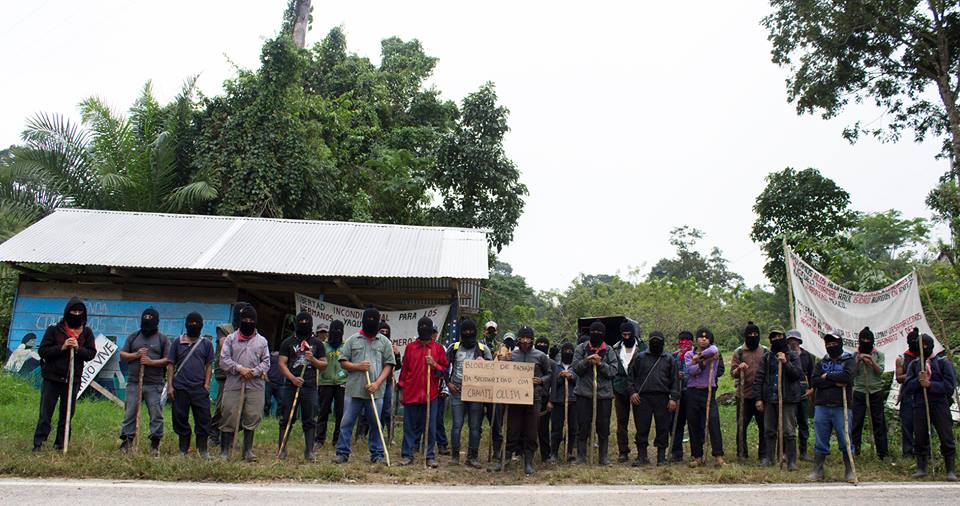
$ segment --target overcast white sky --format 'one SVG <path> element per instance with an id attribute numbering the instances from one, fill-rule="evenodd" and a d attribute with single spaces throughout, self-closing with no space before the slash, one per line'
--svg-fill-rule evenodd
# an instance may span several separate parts
<path id="1" fill-rule="evenodd" d="M 366 1 L 314 2 L 314 22 L 308 45 L 320 39 L 332 26 L 344 26 L 350 51 L 379 60 L 379 41 L 385 37 L 418 38 L 439 63 L 431 81 L 450 99 L 458 100 L 488 80 L 496 83 L 500 101 L 512 111 L 506 147 L 531 192 L 514 238 L 501 256 L 536 289 L 565 288 L 577 274 L 645 272 L 660 258 L 672 255 L 668 231 L 684 223 L 704 230 L 703 251 L 717 245 L 749 284 L 764 284 L 761 249 L 749 240 L 753 201 L 763 187 L 765 174 L 786 167 L 816 167 L 852 194 L 853 208 L 863 211 L 901 210 L 907 217 L 930 217 L 923 200 L 948 165 L 935 159 L 937 142 L 884 145 L 868 139 L 852 146 L 840 137 L 843 127 L 855 120 L 884 122 L 878 112 L 865 107 L 832 121 L 797 114 L 784 93 L 786 72 L 770 62 L 765 30 L 758 24 L 770 7 L 762 0 L 666 2 Z M 149 79 L 162 102 L 172 98 L 189 75 L 200 74 L 199 87 L 205 94 L 219 94 L 223 80 L 233 75 L 233 65 L 255 69 L 263 41 L 277 32 L 287 0 L 227 1 L 121 1 L 34 0 L 0 3 L 0 45 L 3 49 L 4 71 L 0 83 L 0 147 L 17 143 L 26 118 L 40 111 L 76 114 L 76 103 L 90 95 L 102 95 L 114 108 L 126 110 Z"/>

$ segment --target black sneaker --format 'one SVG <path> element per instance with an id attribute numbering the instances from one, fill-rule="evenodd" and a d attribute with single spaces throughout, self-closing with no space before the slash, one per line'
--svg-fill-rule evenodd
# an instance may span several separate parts
<path id="1" fill-rule="evenodd" d="M 332 459 L 332 463 L 337 464 L 344 464 L 348 462 L 349 458 L 347 455 L 342 455 L 338 454 Z"/>
<path id="2" fill-rule="evenodd" d="M 41 445 L 34 445 L 31 452 L 34 454 L 39 454 L 41 451 Z"/>

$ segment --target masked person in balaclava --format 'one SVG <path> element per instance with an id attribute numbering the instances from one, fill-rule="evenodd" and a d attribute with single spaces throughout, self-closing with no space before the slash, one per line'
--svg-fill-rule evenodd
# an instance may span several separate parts
<path id="1" fill-rule="evenodd" d="M 799 459 L 803 461 L 810 461 L 814 460 L 807 453 L 807 445 L 809 437 L 809 417 L 812 413 L 811 402 L 813 391 L 809 383 L 813 373 L 815 359 L 808 351 L 801 347 L 803 343 L 801 333 L 796 329 L 790 329 L 786 335 L 787 343 L 790 351 L 798 355 L 803 373 L 801 380 L 801 385 L 804 392 L 800 402 L 797 406 L 797 424 L 799 455 Z"/>
<path id="2" fill-rule="evenodd" d="M 596 432 L 599 449 L 598 458 L 600 465 L 608 465 L 608 442 L 613 393 L 613 381 L 618 369 L 618 357 L 605 341 L 606 328 L 601 321 L 593 321 L 589 329 L 589 339 L 575 347 L 573 367 L 578 379 L 575 389 L 578 418 L 577 464 L 587 463 L 587 443 L 592 430 Z M 597 407 L 597 419 L 593 421 L 593 406 L 595 398 Z"/>
<path id="3" fill-rule="evenodd" d="M 433 322 L 429 317 L 423 317 L 418 322 L 418 339 L 406 346 L 397 387 L 403 390 L 404 434 L 401 450 L 401 465 L 412 464 L 418 441 L 425 437 L 427 443 L 425 452 L 426 464 L 430 467 L 437 467 L 435 452 L 437 420 L 440 411 L 437 404 L 440 388 L 440 379 L 444 376 L 448 363 L 446 353 L 442 346 L 433 340 Z M 431 405 L 428 419 L 427 407 L 428 399 Z"/>
<path id="4" fill-rule="evenodd" d="M 550 413 L 551 419 L 551 455 L 558 461 L 571 462 L 575 460 L 574 449 L 577 438 L 577 425 L 576 397 L 575 392 L 577 376 L 572 367 L 575 348 L 575 344 L 565 341 L 560 347 L 557 360 L 553 365 L 553 372 L 551 376 L 550 401 L 553 407 Z M 566 430 L 566 455 L 560 455 L 560 444 L 564 439 L 564 430 Z"/>
<path id="5" fill-rule="evenodd" d="M 203 326 L 203 316 L 196 312 L 192 312 L 185 318 L 185 332 L 173 340 L 170 346 L 167 369 L 167 386 L 168 400 L 172 401 L 173 428 L 178 437 L 180 455 L 187 455 L 190 446 L 191 432 L 188 413 L 193 412 L 194 426 L 197 453 L 204 459 L 209 458 L 208 443 L 211 416 L 209 391 L 214 353 L 214 347 L 211 341 L 201 337 Z"/>
<path id="6" fill-rule="evenodd" d="M 777 462 L 779 441 L 778 429 L 780 421 L 778 386 L 783 396 L 783 435 L 784 447 L 780 449 L 780 454 L 785 455 L 789 471 L 797 471 L 796 421 L 797 407 L 805 393 L 801 381 L 804 375 L 799 355 L 789 350 L 784 330 L 775 327 L 769 332 L 770 351 L 763 358 L 755 375 L 754 389 L 761 396 L 756 402 L 756 408 L 763 413 L 767 454 L 762 456 L 761 465 L 769 467 Z M 782 378 L 778 377 L 782 369 Z"/>
<path id="7" fill-rule="evenodd" d="M 915 360 L 910 363 L 904 385 L 904 397 L 913 397 L 913 418 L 915 445 L 914 450 L 918 470 L 911 476 L 916 479 L 926 477 L 931 450 L 929 427 L 936 431 L 939 437 L 941 454 L 944 458 L 946 477 L 947 481 L 956 482 L 956 449 L 950 407 L 957 385 L 957 374 L 951 360 L 938 354 L 934 356 L 934 338 L 927 334 L 922 334 L 920 341 L 922 356 L 925 367 L 921 367 L 921 360 Z M 929 420 L 928 422 L 924 398 L 924 389 L 926 393 L 926 401 L 929 405 Z"/>
<path id="8" fill-rule="evenodd" d="M 58 423 L 54 446 L 58 450 L 63 449 L 67 412 L 66 405 L 70 395 L 75 400 L 79 390 L 84 362 L 91 360 L 96 356 L 95 339 L 90 328 L 86 326 L 87 318 L 87 308 L 79 297 L 72 297 L 65 306 L 63 319 L 55 325 L 48 326 L 42 338 L 37 354 L 42 358 L 41 367 L 42 381 L 38 421 L 35 430 L 33 442 L 33 453 L 39 453 L 51 430 L 51 420 L 58 403 L 60 404 Z M 73 392 L 69 392 L 69 383 L 70 349 L 74 350 L 74 371 Z M 71 420 L 76 411 L 76 402 L 71 402 Z"/>
<path id="9" fill-rule="evenodd" d="M 906 372 L 911 362 L 919 357 L 919 329 L 915 327 L 907 333 L 907 350 L 896 359 L 895 374 L 894 378 L 900 386 L 900 391 L 898 396 L 899 406 L 899 419 L 901 426 L 901 455 L 905 458 L 914 458 L 914 450 L 913 406 L 911 397 L 903 395 L 903 390 L 902 386 L 906 378 Z"/>
<path id="10" fill-rule="evenodd" d="M 488 321 L 484 327 L 485 332 L 483 337 L 481 340 L 485 345 L 492 349 L 497 349 L 497 336 L 498 326 L 495 321 Z"/>
<path id="11" fill-rule="evenodd" d="M 283 440 L 288 423 L 296 423 L 289 418 L 295 397 L 300 412 L 302 430 L 305 443 L 304 450 L 304 461 L 315 462 L 314 449 L 318 398 L 317 381 L 319 371 L 326 368 L 327 362 L 324 345 L 315 338 L 312 314 L 301 312 L 295 318 L 295 334 L 284 339 L 279 348 L 279 368 L 281 373 L 287 380 L 283 388 L 282 401 L 279 414 L 278 440 L 279 458 L 286 459 L 289 442 Z"/>
<path id="12" fill-rule="evenodd" d="M 392 407 L 394 390 L 395 374 L 391 374 L 388 378 L 384 385 L 384 390 L 382 402 L 383 409 L 378 412 L 380 416 L 381 427 L 389 434 L 392 415 Z M 392 341 L 391 334 L 392 330 L 389 324 L 384 321 L 380 321 L 378 328 L 378 332 L 383 336 L 390 340 L 396 363 L 401 365 L 401 358 L 399 352 L 399 347 Z M 356 437 L 362 437 L 369 433 L 370 426 L 365 414 L 361 413 L 356 426 Z M 399 371 L 401 367 L 397 366 L 394 371 Z"/>
<path id="13" fill-rule="evenodd" d="M 633 323 L 625 319 L 619 326 L 620 335 L 621 339 L 612 347 L 615 355 L 618 359 L 617 364 L 617 374 L 613 380 L 613 387 L 614 395 L 613 400 L 614 410 L 616 414 L 616 436 L 619 455 L 618 462 L 623 463 L 628 462 L 630 457 L 630 447 L 627 433 L 632 410 L 630 401 L 627 371 L 636 353 L 646 351 L 646 346 L 638 337 Z"/>
<path id="14" fill-rule="evenodd" d="M 830 452 L 830 439 L 832 433 L 836 433 L 839 447 L 845 466 L 845 480 L 852 483 L 855 479 L 850 458 L 846 450 L 846 436 L 844 432 L 844 416 L 851 417 L 853 412 L 843 413 L 843 394 L 845 389 L 847 398 L 851 397 L 855 359 L 853 355 L 844 351 L 841 338 L 826 333 L 823 338 L 827 353 L 815 366 L 811 383 L 814 389 L 815 406 L 814 425 L 816 439 L 815 446 L 815 460 L 814 469 L 808 477 L 809 481 L 818 481 L 824 479 L 824 463 Z"/>
<path id="15" fill-rule="evenodd" d="M 680 384 L 680 397 L 677 410 L 671 415 L 677 419 L 671 422 L 675 428 L 674 433 L 671 439 L 671 461 L 676 462 L 682 462 L 684 458 L 683 455 L 683 442 L 686 424 L 687 400 L 686 388 L 685 365 L 684 359 L 687 352 L 693 349 L 693 334 L 687 330 L 683 330 L 678 333 L 677 342 L 677 351 L 672 355 L 677 367 Z"/>
<path id="16" fill-rule="evenodd" d="M 164 429 L 161 398 L 166 383 L 164 375 L 166 369 L 170 342 L 166 336 L 159 332 L 159 314 L 154 308 L 147 308 L 141 315 L 140 330 L 129 335 L 120 349 L 120 360 L 127 362 L 127 378 L 124 417 L 120 432 L 121 450 L 126 452 L 134 440 L 138 411 L 138 389 L 142 394 L 142 401 L 146 406 L 149 414 L 150 450 L 152 455 L 157 456 Z M 143 381 L 142 389 L 139 384 L 141 377 Z"/>
<path id="17" fill-rule="evenodd" d="M 550 413 L 553 409 L 553 405 L 550 401 L 550 382 L 544 385 L 544 394 L 538 419 L 538 444 L 542 462 L 545 463 L 551 463 L 555 462 L 550 447 L 550 423 L 551 417 Z M 545 336 L 537 336 L 534 345 L 535 349 L 546 355 L 550 363 L 548 373 L 552 374 L 554 363 L 549 354 L 550 350 L 550 340 Z"/>
<path id="18" fill-rule="evenodd" d="M 348 462 L 352 450 L 351 446 L 354 427 L 360 414 L 364 413 L 368 421 L 378 421 L 374 411 L 374 403 L 378 412 L 382 410 L 384 389 L 395 364 L 395 358 L 390 340 L 378 332 L 380 321 L 380 314 L 376 309 L 369 307 L 363 311 L 361 319 L 361 331 L 352 335 L 343 343 L 339 359 L 341 367 L 347 371 L 344 399 L 344 413 L 333 463 L 342 464 Z M 371 463 L 381 463 L 384 459 L 385 451 L 381 443 L 381 435 L 377 429 L 381 427 L 375 422 L 368 432 L 368 445 Z M 333 337 L 333 327 L 331 326 L 331 340 Z"/>
<path id="19" fill-rule="evenodd" d="M 255 431 L 262 419 L 265 400 L 265 387 L 263 377 L 270 368 L 270 354 L 267 338 L 257 331 L 257 313 L 253 305 L 246 305 L 240 311 L 238 329 L 226 338 L 221 353 L 221 366 L 228 374 L 224 385 L 223 406 L 223 418 L 221 422 L 221 457 L 228 458 L 236 435 L 234 431 L 243 430 L 243 460 L 255 461 L 257 457 L 252 452 Z"/>
<path id="20" fill-rule="evenodd" d="M 459 465 L 462 428 L 466 417 L 469 432 L 466 465 L 478 470 L 482 467 L 478 458 L 483 416 L 483 403 L 477 402 L 465 402 L 461 400 L 461 395 L 463 376 L 463 363 L 469 360 L 493 360 L 490 348 L 478 340 L 476 323 L 470 319 L 466 319 L 460 325 L 460 340 L 452 344 L 446 351 L 446 357 L 450 367 L 450 376 L 447 384 L 450 394 L 450 399 L 453 416 L 452 429 L 450 440 L 451 446 L 451 465 Z"/>
<path id="21" fill-rule="evenodd" d="M 716 397 L 717 380 L 724 372 L 722 356 L 714 342 L 714 335 L 709 328 L 702 326 L 695 333 L 695 348 L 687 353 L 684 360 L 687 382 L 686 394 L 688 398 L 687 411 L 687 418 L 692 458 L 689 467 L 697 467 L 704 464 L 705 429 L 710 430 L 710 444 L 716 467 L 724 467 L 722 437 L 720 429 L 719 412 Z"/>
<path id="22" fill-rule="evenodd" d="M 649 349 L 638 353 L 631 362 L 627 373 L 628 381 L 628 397 L 633 409 L 638 449 L 638 456 L 632 466 L 638 467 L 649 463 L 647 452 L 651 423 L 656 420 L 656 432 L 654 444 L 657 449 L 657 466 L 666 465 L 666 453 L 670 429 L 671 413 L 676 411 L 680 394 L 680 381 L 676 363 L 669 354 L 664 351 L 665 337 L 660 331 L 653 331 L 648 336 Z"/>
<path id="23" fill-rule="evenodd" d="M 327 339 L 323 342 L 324 354 L 327 364 L 319 373 L 318 382 L 319 410 L 316 435 L 317 446 L 323 447 L 326 441 L 328 419 L 332 410 L 334 417 L 334 428 L 332 441 L 338 441 L 344 409 L 344 387 L 348 374 L 342 367 L 340 361 L 344 330 L 344 323 L 339 320 L 335 320 L 330 323 Z"/>
<path id="24" fill-rule="evenodd" d="M 493 403 L 493 416 L 491 426 L 491 437 L 494 450 L 493 460 L 498 462 L 501 460 L 500 455 L 500 450 L 503 446 L 503 435 L 502 431 L 504 412 L 504 404 Z M 504 336 L 502 343 L 496 353 L 496 360 L 508 360 L 509 355 L 516 347 L 517 340 L 514 333 L 508 331 Z"/>
<path id="25" fill-rule="evenodd" d="M 875 349 L 875 337 L 869 327 L 864 327 L 858 334 L 858 347 L 855 360 L 852 406 L 853 416 L 851 427 L 851 439 L 856 457 L 860 455 L 866 415 L 870 414 L 870 431 L 873 435 L 874 445 L 877 457 L 882 460 L 888 455 L 888 441 L 884 410 L 884 381 L 882 377 L 885 362 L 884 355 Z"/>
<path id="26" fill-rule="evenodd" d="M 737 423 L 741 424 L 737 431 L 737 459 L 742 461 L 748 458 L 749 454 L 747 439 L 748 429 L 751 423 L 756 423 L 758 438 L 757 455 L 761 460 L 765 459 L 767 454 L 766 439 L 764 435 L 764 415 L 755 408 L 757 400 L 761 399 L 761 392 L 754 390 L 755 378 L 762 359 L 768 352 L 767 348 L 760 344 L 760 328 L 751 321 L 744 328 L 743 335 L 744 343 L 734 351 L 730 364 L 731 368 L 731 374 L 734 379 L 735 393 L 737 400 Z"/>

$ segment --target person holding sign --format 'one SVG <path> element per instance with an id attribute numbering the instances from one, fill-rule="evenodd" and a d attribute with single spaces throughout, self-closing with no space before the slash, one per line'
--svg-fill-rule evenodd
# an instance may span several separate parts
<path id="1" fill-rule="evenodd" d="M 174 340 L 169 349 L 167 371 L 167 387 L 168 399 L 172 401 L 173 430 L 178 435 L 179 451 L 184 457 L 189 451 L 191 434 L 189 422 L 189 412 L 193 412 L 197 453 L 204 459 L 209 458 L 208 447 L 211 420 L 209 390 L 214 354 L 214 347 L 210 340 L 202 338 L 203 318 L 198 312 L 191 312 L 185 319 L 185 333 Z"/>
<path id="2" fill-rule="evenodd" d="M 905 396 L 912 396 L 915 434 L 915 444 L 914 451 L 918 469 L 911 477 L 920 478 L 927 476 L 927 469 L 930 453 L 930 427 L 937 431 L 940 441 L 940 450 L 945 462 L 946 480 L 953 482 L 957 481 L 955 456 L 956 450 L 950 410 L 953 394 L 957 386 L 956 372 L 950 360 L 942 356 L 933 356 L 934 341 L 931 335 L 923 334 L 921 338 L 920 360 L 914 360 L 909 366 L 904 384 Z M 922 396 L 926 393 L 926 402 Z"/>
<path id="3" fill-rule="evenodd" d="M 715 466 L 720 467 L 726 465 L 723 459 L 724 454 L 720 427 L 719 412 L 715 394 L 718 377 L 724 374 L 723 362 L 718 349 L 714 342 L 714 336 L 711 330 L 701 326 L 696 332 L 696 349 L 687 352 L 684 360 L 688 381 L 687 395 L 688 403 L 687 417 L 692 459 L 689 467 L 697 467 L 703 464 L 704 458 L 705 435 L 708 429 L 712 453 L 715 459 Z"/>
<path id="4" fill-rule="evenodd" d="M 789 472 L 797 470 L 796 422 L 797 407 L 803 397 L 804 391 L 801 381 L 804 374 L 799 355 L 790 351 L 783 330 L 775 327 L 769 332 L 770 352 L 765 354 L 756 372 L 753 389 L 760 397 L 755 401 L 757 410 L 763 413 L 767 454 L 762 456 L 761 466 L 770 466 L 779 461 L 779 457 L 785 455 Z"/>
<path id="5" fill-rule="evenodd" d="M 845 479 L 849 482 L 855 481 L 852 458 L 848 451 L 849 446 L 845 427 L 852 413 L 845 411 L 845 399 L 849 396 L 854 377 L 854 356 L 843 350 L 841 338 L 826 333 L 823 338 L 827 354 L 820 360 L 815 368 L 811 383 L 815 391 L 814 429 L 816 438 L 815 445 L 815 460 L 814 469 L 808 477 L 809 481 L 818 481 L 824 479 L 824 463 L 830 451 L 830 440 L 832 432 L 836 432 L 845 467 Z"/>
<path id="6" fill-rule="evenodd" d="M 587 460 L 588 439 L 595 430 L 599 447 L 599 465 L 608 465 L 608 442 L 610 430 L 610 419 L 613 395 L 613 379 L 617 373 L 617 356 L 604 340 L 605 326 L 601 321 L 594 321 L 590 326 L 588 339 L 575 348 L 573 363 L 573 369 L 578 378 L 575 389 L 578 418 L 577 464 L 585 464 Z"/>
<path id="7" fill-rule="evenodd" d="M 164 427 L 161 395 L 166 384 L 164 377 L 167 365 L 170 340 L 159 331 L 159 313 L 153 308 L 147 308 L 141 315 L 140 330 L 129 335 L 120 351 L 120 359 L 127 362 L 127 372 L 128 378 L 125 395 L 125 411 L 120 433 L 122 451 L 127 451 L 134 443 L 139 425 L 140 410 L 141 404 L 145 403 L 149 414 L 150 451 L 153 456 L 159 455 L 159 447 Z"/>
<path id="8" fill-rule="evenodd" d="M 887 430 L 884 412 L 884 382 L 882 376 L 884 369 L 884 355 L 875 348 L 875 336 L 868 326 L 863 328 L 858 335 L 858 348 L 855 361 L 852 406 L 853 414 L 851 438 L 855 456 L 860 456 L 863 429 L 866 423 L 865 418 L 869 415 L 870 430 L 873 435 L 874 447 L 877 457 L 882 460 L 888 455 L 888 447 Z"/>
<path id="9" fill-rule="evenodd" d="M 86 326 L 87 318 L 87 308 L 80 298 L 72 297 L 66 305 L 62 320 L 55 325 L 48 326 L 41 340 L 38 353 L 41 358 L 41 375 L 43 379 L 40 395 L 39 416 L 33 439 L 33 453 L 39 452 L 51 429 L 51 420 L 58 403 L 60 404 L 58 422 L 54 445 L 57 450 L 62 450 L 68 441 L 67 428 L 69 424 L 67 417 L 68 411 L 71 419 L 75 413 L 76 407 L 75 399 L 79 390 L 84 362 L 91 360 L 96 356 L 95 338 L 91 329 Z M 72 365 L 73 377 L 68 377 Z"/>
<path id="10" fill-rule="evenodd" d="M 653 331 L 648 336 L 649 349 L 639 353 L 631 363 L 628 372 L 628 390 L 630 402 L 633 406 L 638 456 L 632 466 L 637 467 L 649 463 L 647 452 L 651 422 L 655 419 L 656 429 L 654 444 L 657 449 L 657 465 L 661 466 L 667 463 L 666 454 L 670 429 L 670 413 L 676 412 L 680 395 L 680 381 L 676 363 L 670 354 L 664 351 L 665 345 L 665 336 L 659 331 Z"/>
<path id="11" fill-rule="evenodd" d="M 422 317 L 418 322 L 418 340 L 407 345 L 403 357 L 400 376 L 396 385 L 403 391 L 402 401 L 404 405 L 403 436 L 400 465 L 404 466 L 412 464 L 417 442 L 426 436 L 425 464 L 432 468 L 437 467 L 434 448 L 436 441 L 437 417 L 441 414 L 435 403 L 439 397 L 440 381 L 448 365 L 446 353 L 442 345 L 433 341 L 433 321 L 427 317 Z M 428 409 L 429 403 L 434 403 L 433 409 Z"/>
<path id="12" fill-rule="evenodd" d="M 534 474 L 533 460 L 535 452 L 538 446 L 538 422 L 540 406 L 544 396 L 545 389 L 549 385 L 551 376 L 551 368 L 550 361 L 546 354 L 534 348 L 534 330 L 528 326 L 523 326 L 518 333 L 518 348 L 504 355 L 503 359 L 508 361 L 534 364 L 533 385 L 533 402 L 529 405 L 515 404 L 510 406 L 507 412 L 507 454 L 504 461 L 509 461 L 512 454 L 522 454 L 524 462 L 524 472 L 528 475 Z M 498 465 L 495 470 L 502 471 L 502 467 Z"/>
<path id="13" fill-rule="evenodd" d="M 458 465 L 461 445 L 461 434 L 465 416 L 466 417 L 469 433 L 466 465 L 478 470 L 482 467 L 479 461 L 479 450 L 484 404 L 477 402 L 465 402 L 461 400 L 461 393 L 463 378 L 463 363 L 468 360 L 492 360 L 491 350 L 483 342 L 478 342 L 476 324 L 472 319 L 466 319 L 461 323 L 460 332 L 460 340 L 449 347 L 446 353 L 447 360 L 450 365 L 448 386 L 453 416 L 451 438 L 451 465 Z"/>
<path id="14" fill-rule="evenodd" d="M 317 378 L 319 370 L 325 369 L 327 365 L 324 345 L 316 340 L 313 331 L 313 318 L 308 312 L 302 312 L 297 315 L 295 323 L 295 334 L 284 340 L 279 347 L 279 370 L 287 380 L 282 391 L 282 403 L 278 406 L 279 424 L 278 458 L 285 459 L 287 455 L 287 445 L 290 429 L 293 424 L 297 406 L 300 406 L 301 424 L 305 443 L 304 452 L 304 460 L 313 463 L 316 459 L 313 449 L 315 441 L 316 415 L 318 400 Z"/>

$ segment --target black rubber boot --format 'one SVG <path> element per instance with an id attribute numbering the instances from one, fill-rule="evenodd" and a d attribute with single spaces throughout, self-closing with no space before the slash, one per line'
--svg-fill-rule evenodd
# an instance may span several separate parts
<path id="1" fill-rule="evenodd" d="M 667 465 L 666 448 L 657 448 L 657 466 L 662 466 Z"/>
<path id="2" fill-rule="evenodd" d="M 587 464 L 587 442 L 584 440 L 580 440 L 578 439 L 576 444 L 577 450 L 577 455 L 576 464 Z"/>
<path id="3" fill-rule="evenodd" d="M 529 476 L 534 474 L 535 472 L 533 465 L 534 456 L 532 451 L 526 450 L 528 451 L 524 451 L 523 460 L 524 458 L 524 473 Z"/>
<path id="4" fill-rule="evenodd" d="M 765 467 L 772 467 L 776 458 L 777 446 L 777 442 L 776 438 L 767 438 L 766 443 L 765 454 L 761 456 L 760 466 Z"/>
<path id="5" fill-rule="evenodd" d="M 807 481 L 819 481 L 823 480 L 824 476 L 824 466 L 826 455 L 816 454 L 814 456 L 814 467 L 811 473 L 807 477 Z"/>
<path id="6" fill-rule="evenodd" d="M 958 481 L 958 478 L 956 474 L 956 466 L 955 457 L 945 458 L 946 480 L 952 482 Z"/>
<path id="7" fill-rule="evenodd" d="M 125 437 L 121 437 L 121 444 L 119 448 L 121 452 L 126 453 L 128 452 L 132 445 L 133 438 L 124 436 Z"/>
<path id="8" fill-rule="evenodd" d="M 209 437 L 209 444 L 215 447 L 220 445 L 221 432 L 219 430 L 213 429 Z"/>
<path id="9" fill-rule="evenodd" d="M 510 462 L 512 458 L 512 452 L 506 450 L 505 458 L 501 459 L 495 455 L 495 464 L 493 468 L 493 472 L 500 472 L 505 471 L 507 466 Z"/>
<path id="10" fill-rule="evenodd" d="M 845 453 L 843 455 L 843 459 L 845 470 L 845 480 L 849 483 L 856 483 L 856 477 L 853 468 L 853 464 L 849 454 Z"/>
<path id="11" fill-rule="evenodd" d="M 924 455 L 917 455 L 916 458 L 917 466 L 917 470 L 913 473 L 911 477 L 915 479 L 925 478 L 928 475 L 927 471 L 928 461 L 928 456 Z"/>
<path id="12" fill-rule="evenodd" d="M 315 435 L 315 429 L 310 429 L 305 431 L 304 432 L 305 447 L 304 450 L 304 460 L 308 462 L 316 462 L 316 457 L 314 453 Z"/>
<path id="13" fill-rule="evenodd" d="M 244 430 L 243 439 L 243 460 L 253 462 L 255 462 L 257 459 L 256 455 L 252 452 L 254 436 L 254 431 L 250 430 Z"/>
<path id="14" fill-rule="evenodd" d="M 450 463 L 451 466 L 458 466 L 460 463 L 460 450 L 455 448 L 451 448 Z"/>
<path id="15" fill-rule="evenodd" d="M 187 435 L 178 435 L 178 445 L 179 451 L 181 455 L 186 456 L 189 450 L 191 437 L 188 433 Z"/>
<path id="16" fill-rule="evenodd" d="M 785 442 L 786 450 L 786 455 L 787 469 L 792 472 L 798 470 L 797 461 L 797 455 L 795 443 L 792 441 L 788 440 Z"/>
<path id="17" fill-rule="evenodd" d="M 472 468 L 481 470 L 482 466 L 478 459 L 479 449 L 477 448 L 472 449 L 468 448 L 466 463 L 466 465 Z"/>
<path id="18" fill-rule="evenodd" d="M 222 432 L 220 439 L 220 449 L 221 447 L 220 456 L 224 459 L 229 459 L 232 448 L 234 439 L 234 433 L 230 432 Z"/>
<path id="19" fill-rule="evenodd" d="M 196 447 L 198 456 L 204 459 L 209 459 L 210 457 L 208 450 L 208 437 L 196 437 Z"/>
<path id="20" fill-rule="evenodd" d="M 155 457 L 159 457 L 160 452 L 159 450 L 161 439 L 159 438 L 150 438 L 150 455 Z"/>
<path id="21" fill-rule="evenodd" d="M 604 466 L 609 466 L 608 451 L 608 445 L 606 441 L 604 442 L 600 444 L 598 449 L 599 453 L 598 452 L 599 458 L 599 465 Z"/>

